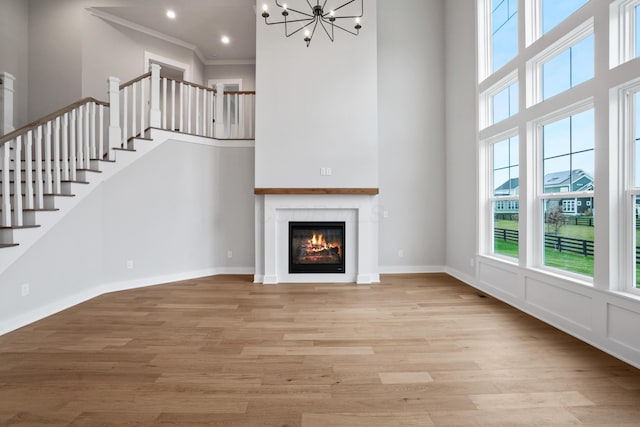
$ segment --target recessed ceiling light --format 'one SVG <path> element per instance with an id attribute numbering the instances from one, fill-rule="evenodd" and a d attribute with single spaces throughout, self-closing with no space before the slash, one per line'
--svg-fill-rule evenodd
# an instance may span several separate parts
<path id="1" fill-rule="evenodd" d="M 166 15 L 169 19 L 175 19 L 176 17 L 176 13 L 172 10 L 167 10 Z"/>
<path id="2" fill-rule="evenodd" d="M 222 43 L 225 44 L 229 44 L 230 42 L 230 38 L 227 36 L 223 36 L 221 39 Z"/>

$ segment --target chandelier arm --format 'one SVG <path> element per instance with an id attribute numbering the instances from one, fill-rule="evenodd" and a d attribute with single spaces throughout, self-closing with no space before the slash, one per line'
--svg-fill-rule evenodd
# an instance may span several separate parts
<path id="1" fill-rule="evenodd" d="M 324 23 L 330 24 L 335 27 L 340 29 L 341 30 L 353 35 L 359 35 L 359 31 L 353 31 L 345 28 L 337 24 L 334 23 L 336 22 L 331 22 L 324 19 L 321 20 L 325 22 Z"/>
<path id="2" fill-rule="evenodd" d="M 332 30 L 330 34 L 325 26 L 325 22 L 323 18 L 322 20 L 319 20 L 320 23 L 323 29 L 329 38 L 332 42 L 334 41 L 333 26 L 331 23 Z M 328 24 L 330 24 L 329 22 Z"/>
<path id="3" fill-rule="evenodd" d="M 302 15 L 312 18 L 315 16 L 313 14 L 309 14 L 295 9 L 290 8 L 287 6 L 286 10 L 292 12 L 298 13 L 298 14 Z M 284 9 L 284 6 L 278 3 L 278 0 L 275 0 L 276 5 L 281 8 Z"/>
<path id="4" fill-rule="evenodd" d="M 325 0 L 322 6 L 322 10 L 324 10 L 328 1 L 329 0 Z M 319 0 L 318 3 L 319 5 Z"/>
<path id="5" fill-rule="evenodd" d="M 335 12 L 336 12 L 340 9 L 356 1 L 357 0 L 351 0 L 332 10 Z M 363 15 L 363 0 L 360 0 L 361 4 L 361 15 L 358 17 L 362 17 Z"/>
<path id="6" fill-rule="evenodd" d="M 267 25 L 284 24 L 299 22 L 304 22 L 308 21 L 313 22 L 313 18 L 304 18 L 293 20 L 287 20 L 271 22 L 267 22 L 265 17 L 265 22 Z"/>
<path id="7" fill-rule="evenodd" d="M 316 30 L 319 20 L 317 19 L 315 19 L 315 23 L 311 34 L 309 38 L 310 38 L 309 43 L 310 45 L 311 40 L 312 40 Z M 307 46 L 308 48 L 308 43 Z M 310 25 L 309 23 L 308 25 Z"/>
<path id="8" fill-rule="evenodd" d="M 310 25 L 315 21 L 311 20 L 309 22 L 296 30 L 288 34 L 285 32 L 286 37 L 289 37 L 299 32 L 304 29 Z"/>

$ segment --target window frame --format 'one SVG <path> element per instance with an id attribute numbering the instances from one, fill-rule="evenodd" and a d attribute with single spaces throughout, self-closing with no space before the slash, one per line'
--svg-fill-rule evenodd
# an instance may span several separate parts
<path id="1" fill-rule="evenodd" d="M 518 173 L 519 183 L 521 179 L 522 168 L 520 162 L 521 139 L 517 128 L 513 128 L 486 139 L 483 144 L 485 155 L 487 172 L 486 179 L 486 186 L 485 190 L 487 195 L 486 214 L 488 221 L 484 221 L 485 227 L 483 227 L 485 235 L 483 253 L 514 264 L 519 264 L 519 257 L 513 257 L 495 252 L 494 237 L 495 222 L 494 215 L 494 203 L 503 202 L 507 207 L 514 201 L 518 203 L 518 216 L 521 212 L 521 197 L 519 191 L 517 195 L 509 196 L 495 196 L 494 191 L 494 163 L 493 148 L 496 143 L 507 141 L 514 137 L 518 137 L 518 148 L 519 152 L 518 161 Z M 521 241 L 520 230 L 520 220 L 519 222 L 518 247 L 520 252 Z"/>
<path id="2" fill-rule="evenodd" d="M 592 109 L 595 111 L 593 96 L 552 112 L 531 122 L 533 131 L 531 136 L 535 151 L 534 158 L 529 160 L 534 163 L 533 174 L 534 213 L 533 222 L 533 267 L 577 280 L 593 287 L 594 277 L 581 274 L 558 268 L 545 265 L 544 253 L 545 249 L 545 200 L 559 200 L 571 198 L 595 198 L 595 191 L 575 191 L 548 193 L 544 192 L 543 143 L 543 130 L 545 126 Z M 595 255 L 594 257 L 594 270 L 595 268 Z M 596 148 L 594 143 L 594 154 Z"/>
<path id="3" fill-rule="evenodd" d="M 635 8 L 640 6 L 640 0 L 617 0 L 610 3 L 610 32 L 609 37 L 611 45 L 610 52 L 610 70 L 627 62 L 637 58 L 636 53 L 636 36 L 635 32 L 640 30 L 639 24 L 636 20 L 636 16 Z"/>
<path id="4" fill-rule="evenodd" d="M 526 93 L 526 107 L 529 108 L 535 105 L 553 98 L 559 95 L 567 92 L 593 79 L 588 80 L 546 99 L 543 99 L 543 66 L 552 59 L 594 34 L 594 18 L 590 17 L 585 21 L 577 26 L 550 46 L 528 61 L 526 66 L 527 70 Z M 595 62 L 594 64 L 594 78 L 595 76 Z"/>
<path id="5" fill-rule="evenodd" d="M 495 96 L 515 83 L 518 83 L 518 91 L 521 83 L 518 80 L 518 69 L 512 71 L 484 92 L 480 94 L 479 122 L 480 130 L 482 130 L 515 117 L 520 113 L 519 109 L 519 105 L 517 105 L 518 111 L 512 115 L 498 122 L 494 122 L 493 100 Z"/>
<path id="6" fill-rule="evenodd" d="M 520 52 L 520 44 L 518 40 L 518 52 L 514 58 L 506 63 L 499 69 L 494 71 L 493 66 L 492 31 L 492 10 L 491 6 L 492 0 L 477 0 L 477 8 L 478 14 L 477 18 L 478 32 L 478 55 L 477 59 L 478 67 L 478 82 L 482 82 L 490 76 L 508 67 L 512 60 L 516 58 Z M 520 7 L 523 0 L 517 0 L 518 9 L 517 13 L 518 35 L 518 39 L 520 32 L 519 28 L 520 24 L 519 16 L 521 12 Z"/>

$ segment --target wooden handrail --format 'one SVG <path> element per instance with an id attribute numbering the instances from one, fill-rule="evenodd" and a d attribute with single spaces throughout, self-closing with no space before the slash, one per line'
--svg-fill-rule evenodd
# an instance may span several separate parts
<path id="1" fill-rule="evenodd" d="M 87 103 L 93 103 L 107 107 L 109 107 L 109 103 L 97 100 L 91 97 L 87 97 L 73 103 L 39 119 L 24 126 L 10 133 L 0 137 L 0 145 L 12 140 L 19 136 L 44 124 Z"/>
<path id="2" fill-rule="evenodd" d="M 257 93 L 254 91 L 224 91 L 224 95 L 254 95 Z"/>
<path id="3" fill-rule="evenodd" d="M 120 85 L 119 88 L 121 90 L 138 82 L 146 78 L 151 76 L 151 72 L 148 72 L 127 82 Z"/>
<path id="4" fill-rule="evenodd" d="M 174 81 L 178 83 L 182 83 L 189 86 L 209 91 L 216 93 L 216 89 L 215 88 L 211 88 L 194 83 L 183 80 L 175 79 L 167 77 L 166 78 L 167 80 Z"/>

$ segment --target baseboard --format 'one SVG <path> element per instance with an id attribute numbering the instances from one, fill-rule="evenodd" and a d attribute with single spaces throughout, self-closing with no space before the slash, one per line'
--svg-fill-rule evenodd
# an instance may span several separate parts
<path id="1" fill-rule="evenodd" d="M 381 266 L 379 269 L 380 274 L 407 274 L 430 273 L 445 273 L 445 266 Z"/>

